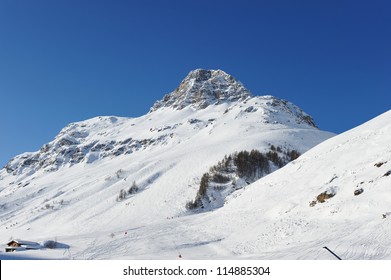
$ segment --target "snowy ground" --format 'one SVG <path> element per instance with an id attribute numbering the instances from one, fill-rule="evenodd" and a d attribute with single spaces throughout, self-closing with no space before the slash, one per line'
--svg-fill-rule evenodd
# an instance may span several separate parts
<path id="1" fill-rule="evenodd" d="M 238 150 L 257 148 L 261 150 L 271 143 L 290 146 L 303 152 L 332 135 L 302 124 L 293 123 L 284 115 L 276 115 L 271 123 L 266 121 L 261 107 L 255 112 L 244 111 L 250 106 L 258 107 L 263 100 L 249 99 L 244 107 L 223 104 L 196 111 L 189 108 L 179 111 L 163 108 L 137 119 L 114 118 L 108 119 L 94 119 L 84 122 L 86 129 L 97 125 L 96 134 L 90 133 L 85 141 L 102 140 L 103 136 L 98 134 L 105 130 L 105 138 L 124 139 L 130 136 L 134 138 L 157 138 L 168 131 L 174 135 L 161 143 L 145 147 L 128 155 L 103 158 L 90 163 L 83 162 L 69 167 L 65 166 L 54 172 L 36 171 L 29 175 L 22 173 L 11 177 L 3 168 L 0 174 L 0 237 L 4 244 L 11 238 L 21 238 L 42 243 L 46 240 L 54 240 L 69 245 L 69 249 L 51 249 L 0 254 L 0 259 L 176 259 L 180 253 L 185 259 L 334 259 L 323 247 L 327 246 L 344 259 L 390 259 L 391 177 L 385 175 L 391 168 L 391 111 L 355 129 L 325 141 L 283 168 L 229 196 L 225 206 L 214 211 L 195 214 L 185 210 L 185 203 L 195 196 L 200 176 L 225 155 Z M 119 191 L 130 186 L 135 180 L 141 190 L 120 202 L 116 201 Z M 323 192 L 335 193 L 333 197 L 310 208 L 310 202 Z M 103 131 L 100 125 L 115 120 L 116 126 L 109 125 Z M 353 191 L 363 188 L 363 193 L 355 196 Z M 200 122 L 190 123 L 188 119 L 200 119 Z"/>

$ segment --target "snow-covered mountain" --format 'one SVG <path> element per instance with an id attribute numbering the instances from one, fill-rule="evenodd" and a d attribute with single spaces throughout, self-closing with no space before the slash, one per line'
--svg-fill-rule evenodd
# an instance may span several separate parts
<path id="1" fill-rule="evenodd" d="M 257 177 L 242 177 L 234 160 L 226 164 L 232 172 L 224 175 L 224 186 L 212 181 L 203 201 L 210 206 L 205 209 L 190 210 L 185 206 L 195 199 L 199 192 L 201 179 L 210 169 L 236 153 L 255 150 L 258 159 L 265 155 L 268 171 L 273 171 L 297 156 L 334 135 L 318 129 L 310 116 L 291 103 L 271 96 L 254 96 L 236 79 L 220 70 L 204 70 L 198 69 L 190 72 L 178 88 L 153 105 L 149 113 L 137 118 L 109 117 L 99 117 L 65 126 L 51 143 L 44 144 L 39 151 L 26 153 L 15 157 L 0 171 L 0 236 L 4 242 L 16 238 L 42 242 L 55 239 L 70 246 L 69 255 L 52 251 L 27 252 L 39 257 L 74 258 L 174 258 L 177 250 L 192 252 L 189 258 L 246 257 L 263 253 L 257 246 L 247 250 L 246 244 L 260 235 L 253 233 L 245 238 L 231 239 L 248 225 L 235 226 L 250 218 L 255 228 L 260 225 L 255 220 L 265 220 L 255 212 L 263 205 L 270 205 L 271 201 L 263 203 L 265 188 L 258 187 L 261 181 L 247 185 L 267 173 L 257 171 Z M 310 190 L 300 189 L 300 195 L 306 197 L 313 194 Z M 281 207 L 277 202 L 269 210 L 278 212 Z M 269 228 L 278 221 L 270 217 Z M 318 204 L 308 211 L 315 211 L 323 205 Z M 258 200 L 260 204 L 253 207 L 252 200 Z M 234 211 L 231 205 L 240 204 Z M 329 190 L 339 193 L 336 187 Z M 257 194 L 248 198 L 247 193 Z M 307 154 L 298 159 L 308 158 Z"/>

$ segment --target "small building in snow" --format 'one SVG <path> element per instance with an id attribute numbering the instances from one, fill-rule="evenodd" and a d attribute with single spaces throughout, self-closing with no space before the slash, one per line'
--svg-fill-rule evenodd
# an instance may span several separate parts
<path id="1" fill-rule="evenodd" d="M 34 250 L 41 249 L 42 247 L 39 243 L 35 242 L 21 240 L 17 239 L 14 239 L 12 240 L 6 244 L 8 246 L 5 248 L 5 252 L 10 252 L 28 250 Z"/>

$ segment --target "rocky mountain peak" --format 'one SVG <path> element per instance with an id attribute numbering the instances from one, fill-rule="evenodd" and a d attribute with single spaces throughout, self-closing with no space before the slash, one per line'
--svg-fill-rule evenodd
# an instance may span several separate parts
<path id="1" fill-rule="evenodd" d="M 211 70 L 197 69 L 190 72 L 180 84 L 179 87 L 169 94 L 165 95 L 163 99 L 156 102 L 151 109 L 151 112 L 163 107 L 172 107 L 180 110 L 187 106 L 191 105 L 197 109 L 202 109 L 207 107 L 210 105 L 225 101 L 234 101 L 253 96 L 240 82 L 230 75 L 221 70 Z"/>

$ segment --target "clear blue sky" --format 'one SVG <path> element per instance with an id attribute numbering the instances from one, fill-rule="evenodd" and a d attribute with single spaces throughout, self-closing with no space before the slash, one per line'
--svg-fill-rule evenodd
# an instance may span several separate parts
<path id="1" fill-rule="evenodd" d="M 202 0 L 127 1 L 121 0 L 0 0 L 0 166 L 4 165 L 11 157 L 26 151 L 34 151 L 53 138 L 68 123 L 102 115 L 111 115 L 135 117 L 146 113 L 155 101 L 176 88 L 189 71 L 196 68 L 222 69 L 238 79 L 256 95 L 270 94 L 291 101 L 313 116 L 321 129 L 339 133 L 358 125 L 390 109 L 391 97 L 391 1 L 299 0 L 242 0 L 238 1 Z"/>

